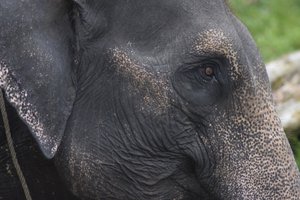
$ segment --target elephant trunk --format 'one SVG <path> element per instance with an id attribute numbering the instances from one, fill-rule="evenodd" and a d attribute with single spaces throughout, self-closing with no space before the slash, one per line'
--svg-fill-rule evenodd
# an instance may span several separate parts
<path id="1" fill-rule="evenodd" d="M 294 159 L 293 154 L 274 107 L 271 95 L 266 95 L 268 94 L 261 89 L 255 90 L 252 94 L 240 91 L 238 98 L 234 105 L 239 105 L 234 107 L 234 114 L 223 110 L 218 115 L 216 120 L 218 125 L 214 127 L 215 138 L 218 138 L 213 146 L 219 148 L 213 150 L 216 162 L 212 180 L 215 185 L 214 190 L 218 190 L 218 198 L 225 199 L 299 199 L 300 195 L 300 175 Z"/>

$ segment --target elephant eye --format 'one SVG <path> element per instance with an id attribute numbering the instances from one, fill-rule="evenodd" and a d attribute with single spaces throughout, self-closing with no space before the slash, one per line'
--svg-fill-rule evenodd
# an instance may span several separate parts
<path id="1" fill-rule="evenodd" d="M 205 64 L 205 65 L 199 67 L 198 70 L 198 74 L 203 78 L 208 81 L 214 78 L 215 74 L 215 68 L 214 66 L 209 64 Z"/>
<path id="2" fill-rule="evenodd" d="M 212 66 L 207 66 L 204 68 L 204 72 L 206 76 L 214 76 L 214 70 Z"/>

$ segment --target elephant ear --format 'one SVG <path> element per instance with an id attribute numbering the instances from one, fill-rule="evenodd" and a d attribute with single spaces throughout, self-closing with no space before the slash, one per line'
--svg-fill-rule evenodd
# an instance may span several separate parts
<path id="1" fill-rule="evenodd" d="M 21 119 L 25 122 L 39 146 L 44 155 L 48 158 L 53 158 L 62 139 L 67 120 L 71 112 L 75 96 L 74 82 L 72 78 L 73 54 L 72 46 L 74 38 L 71 21 L 69 16 L 71 7 L 69 1 L 59 0 L 28 0 L 24 1 L 16 0 L 1 0 L 0 8 L 0 87 L 5 91 L 6 97 L 9 102 L 17 111 Z"/>

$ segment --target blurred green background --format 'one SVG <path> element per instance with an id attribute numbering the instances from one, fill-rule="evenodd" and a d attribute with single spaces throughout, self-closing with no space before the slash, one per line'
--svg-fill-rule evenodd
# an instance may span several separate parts
<path id="1" fill-rule="evenodd" d="M 300 49 L 300 0 L 228 0 L 229 5 L 231 6 L 232 10 L 248 28 L 257 44 L 263 58 L 266 63 L 282 56 L 283 55 Z M 286 131 L 300 169 L 300 130 L 293 130 L 292 134 L 286 130 Z"/>
<path id="2" fill-rule="evenodd" d="M 265 61 L 267 62 L 289 52 L 300 50 L 300 0 L 228 0 L 234 13 L 245 23 L 255 39 Z"/>

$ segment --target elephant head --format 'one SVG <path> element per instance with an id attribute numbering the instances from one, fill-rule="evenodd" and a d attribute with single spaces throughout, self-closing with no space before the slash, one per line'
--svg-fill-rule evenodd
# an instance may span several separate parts
<path id="1" fill-rule="evenodd" d="M 7 99 L 16 109 L 20 117 L 27 125 L 46 158 L 53 159 L 62 178 L 70 190 L 81 199 L 298 199 L 300 195 L 300 176 L 291 150 L 275 110 L 267 74 L 257 49 L 248 31 L 230 11 L 223 0 L 150 0 L 146 1 L 130 0 L 78 0 L 74 1 L 56 0 L 5 0 L 0 3 L 0 86 L 4 89 Z"/>

